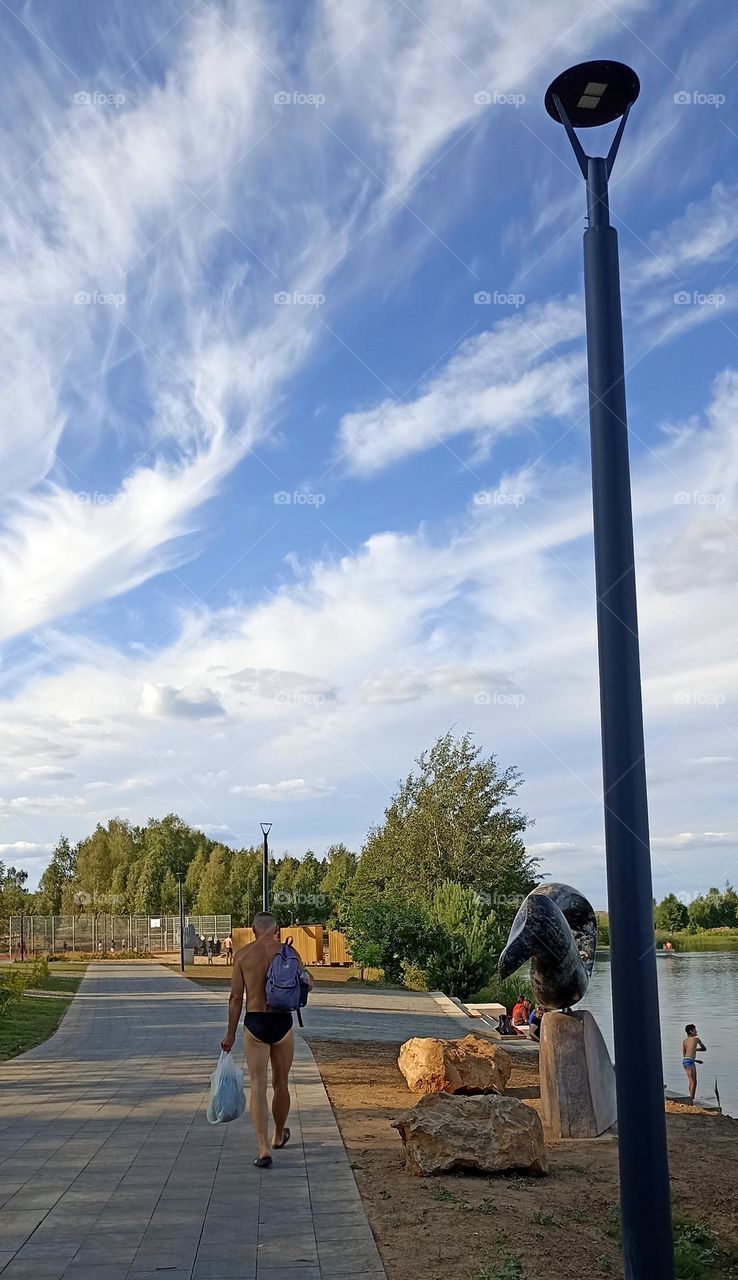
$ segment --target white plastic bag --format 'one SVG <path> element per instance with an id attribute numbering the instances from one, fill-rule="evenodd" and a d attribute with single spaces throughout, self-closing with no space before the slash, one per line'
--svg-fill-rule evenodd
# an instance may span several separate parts
<path id="1" fill-rule="evenodd" d="M 236 1066 L 231 1054 L 222 1051 L 217 1065 L 210 1079 L 211 1096 L 207 1112 L 207 1119 L 212 1124 L 228 1122 L 240 1117 L 245 1110 L 244 1083 L 243 1072 Z"/>

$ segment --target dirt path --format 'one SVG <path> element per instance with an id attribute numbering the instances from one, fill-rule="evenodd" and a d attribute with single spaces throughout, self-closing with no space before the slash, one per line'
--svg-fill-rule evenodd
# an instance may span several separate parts
<path id="1" fill-rule="evenodd" d="M 622 1277 L 618 1239 L 617 1145 L 612 1137 L 590 1142 L 556 1143 L 549 1147 L 550 1171 L 548 1178 L 447 1176 L 429 1179 L 414 1178 L 404 1172 L 400 1137 L 389 1125 L 398 1112 L 416 1102 L 395 1064 L 399 1045 L 312 1040 L 311 1044 L 334 1110 L 389 1280 L 490 1280 L 510 1255 L 518 1255 L 524 1269 L 500 1273 L 535 1280 L 556 1276 L 585 1280 L 602 1275 Z M 738 1121 L 674 1108 L 667 1117 L 675 1213 L 707 1223 L 727 1248 L 738 1240 Z M 538 1095 L 537 1063 L 516 1061 L 508 1092 L 536 1106 Z"/>

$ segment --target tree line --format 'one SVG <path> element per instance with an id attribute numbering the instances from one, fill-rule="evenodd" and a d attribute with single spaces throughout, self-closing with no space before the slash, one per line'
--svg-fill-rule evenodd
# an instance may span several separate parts
<path id="1" fill-rule="evenodd" d="M 738 928 L 738 894 L 730 883 L 726 883 L 725 889 L 721 891 L 715 887 L 710 887 L 706 893 L 698 896 L 687 902 L 672 893 L 665 896 L 663 900 L 654 906 L 654 924 L 657 931 L 674 933 L 685 931 L 692 933 L 715 929 Z"/>
<path id="2" fill-rule="evenodd" d="M 280 924 L 321 923 L 345 930 L 357 964 L 382 969 L 387 980 L 441 988 L 462 996 L 480 988 L 489 979 L 517 908 L 538 879 L 537 861 L 527 854 L 523 837 L 530 820 L 513 803 L 522 780 L 516 767 L 500 768 L 495 755 L 485 756 L 468 733 L 458 737 L 449 732 L 419 757 L 357 854 L 338 842 L 319 857 L 310 849 L 300 859 L 286 854 L 270 864 L 270 902 Z M 211 839 L 172 814 L 140 826 L 116 817 L 74 846 L 62 835 L 34 894 L 25 889 L 25 873 L 13 868 L 0 871 L 0 917 L 24 911 L 48 915 L 110 912 L 156 916 L 178 912 L 178 875 L 182 876 L 186 912 L 193 914 L 231 913 L 234 924 L 248 923 L 262 902 L 262 848 L 233 849 Z"/>

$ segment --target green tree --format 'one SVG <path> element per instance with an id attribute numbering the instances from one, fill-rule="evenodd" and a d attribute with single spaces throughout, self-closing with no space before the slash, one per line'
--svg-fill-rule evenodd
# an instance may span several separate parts
<path id="1" fill-rule="evenodd" d="M 308 850 L 298 864 L 293 883 L 293 891 L 295 896 L 296 920 L 304 924 L 319 924 L 324 922 L 327 914 L 327 897 L 320 887 L 325 874 L 325 864 L 317 858 L 312 850 Z"/>
<path id="2" fill-rule="evenodd" d="M 689 928 L 694 932 L 720 927 L 722 915 L 721 906 L 721 893 L 716 887 L 710 887 L 706 895 L 701 895 L 693 900 L 688 909 Z"/>
<path id="3" fill-rule="evenodd" d="M 29 895 L 25 887 L 29 874 L 24 870 L 11 866 L 6 868 L 0 862 L 0 916 L 5 918 L 28 911 Z"/>
<path id="4" fill-rule="evenodd" d="M 196 910 L 202 914 L 226 914 L 229 903 L 229 859 L 232 851 L 219 844 L 213 847 L 206 865 L 201 875 Z"/>
<path id="5" fill-rule="evenodd" d="M 426 979 L 429 989 L 438 989 L 463 1000 L 480 989 L 490 978 L 504 943 L 495 916 L 484 905 L 475 891 L 453 882 L 446 882 L 435 890 L 431 912 L 431 928 L 428 957 L 425 967 Z"/>
<path id="6" fill-rule="evenodd" d="M 229 882 L 229 895 L 230 909 L 236 925 L 250 925 L 254 915 L 262 906 L 262 850 L 251 847 L 234 852 L 231 862 Z"/>
<path id="7" fill-rule="evenodd" d="M 357 867 L 357 855 L 349 850 L 342 842 L 330 846 L 327 851 L 325 861 L 325 873 L 320 883 L 320 891 L 326 895 L 326 922 L 330 928 L 345 930 L 348 925 L 349 913 L 350 890 Z"/>
<path id="8" fill-rule="evenodd" d="M 670 933 L 678 932 L 687 929 L 689 922 L 689 913 L 686 905 L 682 902 L 673 893 L 666 896 L 654 909 L 654 922 L 656 929 Z"/>
<path id="9" fill-rule="evenodd" d="M 511 922 L 522 898 L 534 887 L 537 861 L 526 854 L 522 835 L 530 821 L 509 803 L 515 797 L 522 778 L 515 767 L 500 771 L 495 756 L 484 758 L 468 733 L 457 739 L 449 732 L 418 758 L 417 767 L 402 784 L 386 810 L 384 823 L 371 831 L 360 860 L 353 887 L 357 891 L 373 890 L 378 896 L 386 892 L 428 906 L 438 885 L 448 880 L 487 894 L 502 927 Z"/>
<path id="10" fill-rule="evenodd" d="M 387 982 L 401 984 L 405 966 L 411 965 L 423 968 L 428 953 L 431 925 L 427 912 L 418 903 L 398 897 L 389 892 L 380 895 L 361 891 L 352 895 L 348 931 L 348 937 L 353 959 L 362 968 L 376 967 L 383 970 Z"/>
<path id="11" fill-rule="evenodd" d="M 41 876 L 37 898 L 37 909 L 41 915 L 57 915 L 61 913 L 65 886 L 71 886 L 74 880 L 76 868 L 76 852 L 65 835 L 61 835 L 53 851 L 51 860 Z"/>
<path id="12" fill-rule="evenodd" d="M 270 863 L 270 907 L 281 926 L 297 923 L 299 913 L 295 890 L 295 882 L 300 863 L 297 858 L 287 855 Z"/>

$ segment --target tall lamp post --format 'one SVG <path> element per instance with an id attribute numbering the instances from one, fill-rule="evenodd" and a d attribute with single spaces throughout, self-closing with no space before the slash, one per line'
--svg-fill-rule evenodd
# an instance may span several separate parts
<path id="1" fill-rule="evenodd" d="M 565 129 L 586 182 L 588 226 L 584 233 L 584 272 L 588 362 L 595 562 L 605 823 L 618 1126 L 622 1234 L 626 1280 L 673 1280 L 674 1272 L 652 896 L 629 463 L 617 235 L 609 220 L 608 181 L 630 110 L 641 89 L 635 72 L 617 61 L 595 61 L 573 66 L 555 79 L 546 93 L 545 108 Z M 607 157 L 587 156 L 574 129 L 605 124 L 620 120 Z M 639 1008 L 638 1054 L 633 1053 L 633 1009 Z"/>
<path id="2" fill-rule="evenodd" d="M 184 935 L 185 921 L 184 902 L 183 887 L 184 873 L 180 871 L 177 873 L 178 885 L 179 927 L 180 937 L 180 962 L 181 972 L 184 973 L 185 969 L 185 958 Z"/>
<path id="3" fill-rule="evenodd" d="M 273 824 L 270 822 L 260 824 L 263 835 L 263 856 L 262 879 L 262 911 L 269 912 L 269 858 L 268 839 L 269 833 Z"/>

